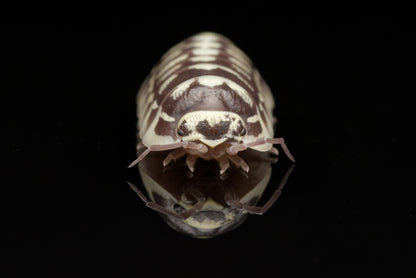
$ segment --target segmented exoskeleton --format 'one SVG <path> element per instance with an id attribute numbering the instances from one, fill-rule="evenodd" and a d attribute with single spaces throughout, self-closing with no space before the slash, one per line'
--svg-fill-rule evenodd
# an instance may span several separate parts
<path id="1" fill-rule="evenodd" d="M 248 148 L 263 152 L 270 151 L 278 156 L 278 151 L 272 144 L 280 144 L 290 160 L 294 160 L 282 138 L 273 138 L 273 116 L 274 100 L 269 88 L 247 56 L 228 39 L 215 33 L 206 32 L 192 36 L 170 49 L 153 69 L 142 85 L 137 96 L 138 112 L 138 130 L 139 144 L 137 148 L 139 156 L 129 167 L 135 165 L 150 152 L 172 150 L 163 161 L 164 166 L 185 155 L 188 168 L 193 171 L 197 158 L 208 160 L 216 159 L 219 163 L 221 175 L 230 167 L 230 161 L 248 173 L 250 166 L 237 154 Z"/>

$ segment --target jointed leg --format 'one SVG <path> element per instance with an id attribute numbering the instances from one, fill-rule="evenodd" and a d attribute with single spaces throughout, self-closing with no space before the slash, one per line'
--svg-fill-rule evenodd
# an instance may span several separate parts
<path id="1" fill-rule="evenodd" d="M 222 156 L 218 158 L 218 160 L 220 167 L 220 175 L 222 175 L 230 166 L 229 160 L 224 156 Z"/>
<path id="2" fill-rule="evenodd" d="M 129 186 L 133 189 L 140 198 L 146 205 L 148 207 L 153 209 L 154 210 L 163 214 L 179 218 L 183 218 L 181 215 L 173 211 L 171 211 L 158 204 L 154 202 L 149 201 L 140 190 L 131 183 L 129 182 L 127 182 Z"/>
<path id="3" fill-rule="evenodd" d="M 254 142 L 246 144 L 247 147 L 253 147 L 258 145 L 267 144 L 265 143 L 274 144 L 280 144 L 282 147 L 285 153 L 292 162 L 295 162 L 295 160 L 293 156 L 291 154 L 285 143 L 283 138 L 263 138 L 259 139 Z"/>
<path id="4" fill-rule="evenodd" d="M 191 172 L 193 173 L 194 171 L 196 162 L 198 158 L 198 156 L 190 154 L 188 154 L 186 160 L 186 164 Z"/>
<path id="5" fill-rule="evenodd" d="M 227 155 L 227 158 L 238 167 L 240 167 L 246 172 L 250 171 L 249 170 L 249 167 L 245 161 L 240 157 L 237 155 Z"/>
<path id="6" fill-rule="evenodd" d="M 237 196 L 232 192 L 227 192 L 226 197 L 225 195 L 225 200 L 229 206 L 234 208 L 238 210 L 243 210 L 248 212 L 252 214 L 256 214 L 261 215 L 267 211 L 276 201 L 280 196 L 282 192 L 282 190 L 285 185 L 295 166 L 296 165 L 292 165 L 288 170 L 283 178 L 280 183 L 280 184 L 268 201 L 262 206 L 251 206 L 241 203 Z"/>
<path id="7" fill-rule="evenodd" d="M 167 155 L 163 162 L 163 166 L 166 167 L 172 160 L 176 160 L 180 158 L 186 154 L 186 150 L 182 148 L 177 148 L 179 149 L 174 150 Z"/>
<path id="8" fill-rule="evenodd" d="M 133 189 L 140 198 L 146 205 L 148 207 L 158 212 L 166 215 L 175 217 L 184 220 L 188 218 L 198 211 L 202 208 L 205 202 L 205 198 L 200 198 L 198 199 L 196 204 L 189 210 L 183 213 L 177 213 L 166 208 L 154 202 L 148 200 L 142 192 L 135 186 L 131 183 L 127 182 L 129 186 Z"/>
<path id="9" fill-rule="evenodd" d="M 288 157 L 291 161 L 295 162 L 294 158 L 291 154 L 285 143 L 283 138 L 263 138 L 256 140 L 256 141 L 245 144 L 237 144 L 232 146 L 227 149 L 227 153 L 230 155 L 235 155 L 239 152 L 248 149 L 246 148 L 251 148 L 260 145 L 267 144 L 280 144 Z M 277 149 L 273 150 L 273 149 L 270 150 L 276 154 L 279 154 L 277 153 L 279 152 L 276 153 Z"/>
<path id="10" fill-rule="evenodd" d="M 179 142 L 165 145 L 152 145 L 150 146 L 138 156 L 138 158 L 131 163 L 128 167 L 129 169 L 137 164 L 146 156 L 152 151 L 162 151 L 171 150 L 182 147 L 184 148 L 195 149 L 205 154 L 208 150 L 207 146 L 201 143 L 196 143 L 192 142 L 182 141 L 183 142 Z M 140 146 L 141 142 L 139 145 Z"/>

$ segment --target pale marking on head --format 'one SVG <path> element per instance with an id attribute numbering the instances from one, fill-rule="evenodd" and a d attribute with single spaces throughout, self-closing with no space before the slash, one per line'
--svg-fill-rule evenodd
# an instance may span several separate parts
<path id="1" fill-rule="evenodd" d="M 233 70 L 224 66 L 210 63 L 198 63 L 200 64 L 195 64 L 188 67 L 190 69 L 197 69 L 206 70 L 221 69 L 230 73 L 234 75 L 248 87 L 252 90 L 254 90 L 252 87 L 240 74 Z"/>
<path id="2" fill-rule="evenodd" d="M 178 76 L 177 74 L 174 74 L 172 75 L 167 79 L 163 82 L 159 89 L 159 94 L 163 94 L 162 93 L 166 87 L 167 87 L 170 82 Z"/>
<path id="3" fill-rule="evenodd" d="M 252 107 L 253 105 L 253 101 L 246 90 L 236 83 L 228 79 L 219 76 L 211 75 L 198 76 L 199 77 L 186 80 L 176 87 L 171 94 L 171 97 L 174 101 L 184 93 L 191 83 L 195 82 L 195 79 L 202 85 L 212 87 L 221 85 L 225 83 L 227 85 L 233 90 L 248 104 Z"/>
<path id="4" fill-rule="evenodd" d="M 169 122 L 174 122 L 175 120 L 175 118 L 169 115 L 165 112 L 163 112 L 160 114 L 160 118 L 161 118 L 166 121 Z"/>
<path id="5" fill-rule="evenodd" d="M 182 141 L 194 141 L 199 140 L 211 147 L 214 147 L 224 142 L 228 139 L 234 139 L 237 141 L 242 141 L 244 137 L 233 135 L 233 132 L 237 132 L 240 124 L 245 128 L 244 123 L 241 117 L 237 114 L 232 112 L 224 111 L 195 111 L 186 114 L 180 119 L 178 123 L 178 128 L 185 121 L 185 126 L 189 133 L 189 135 L 182 137 Z M 197 131 L 197 127 L 199 123 L 204 121 L 208 121 L 209 126 L 213 127 L 223 122 L 230 122 L 227 132 L 220 138 L 213 140 L 208 139 Z"/>
<path id="6" fill-rule="evenodd" d="M 195 48 L 197 49 L 193 49 L 192 51 L 194 55 L 204 55 L 202 56 L 211 55 L 218 55 L 220 51 L 218 49 L 206 48 Z"/>

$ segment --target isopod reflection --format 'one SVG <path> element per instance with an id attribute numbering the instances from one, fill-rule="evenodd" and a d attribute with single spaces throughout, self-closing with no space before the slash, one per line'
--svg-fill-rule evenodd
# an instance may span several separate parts
<path id="1" fill-rule="evenodd" d="M 196 165 L 195 171 L 191 174 L 182 158 L 165 169 L 159 166 L 167 154 L 161 152 L 152 153 L 138 165 L 143 183 L 148 194 L 149 200 L 133 185 L 129 183 L 132 188 L 149 207 L 159 212 L 164 220 L 175 230 L 197 238 L 210 238 L 230 231 L 242 224 L 249 214 L 263 214 L 270 208 L 280 195 L 285 184 L 295 165 L 290 167 L 273 194 L 263 206 L 256 206 L 268 184 L 272 173 L 271 160 L 269 154 L 250 150 L 241 154 L 250 167 L 250 171 L 248 175 L 236 167 L 232 167 L 223 175 L 218 175 L 218 167 L 215 161 L 202 161 Z"/>

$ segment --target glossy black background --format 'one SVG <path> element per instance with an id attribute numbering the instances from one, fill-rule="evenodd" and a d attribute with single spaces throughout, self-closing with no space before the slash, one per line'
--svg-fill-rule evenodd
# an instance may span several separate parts
<path id="1" fill-rule="evenodd" d="M 251 16 L 250 10 L 240 10 L 233 16 L 223 13 L 214 17 L 203 15 L 188 21 L 189 10 L 170 18 L 155 15 L 139 16 L 128 23 L 119 17 L 92 20 L 89 16 L 32 20 L 14 19 L 1 25 L 5 78 L 1 84 L 4 126 L 2 136 L 6 141 L 1 200 L 3 207 L 2 228 L 7 267 L 3 269 L 10 277 L 22 277 L 25 271 L 42 277 L 113 276 L 176 275 L 202 277 L 279 277 L 286 273 L 314 275 L 328 273 L 335 275 L 384 272 L 416 274 L 408 265 L 415 260 L 415 198 L 411 191 L 414 165 L 408 133 L 414 125 L 411 119 L 414 102 L 409 100 L 414 72 L 412 40 L 415 34 L 408 20 L 391 17 L 303 17 Z M 252 216 L 235 231 L 211 240 L 197 240 L 177 233 L 168 227 L 156 213 L 146 208 L 126 184 L 126 179 L 140 184 L 137 169 L 125 169 L 135 157 L 135 95 L 142 81 L 159 58 L 170 46 L 197 32 L 207 30 L 216 31 L 230 38 L 252 59 L 276 95 L 278 123 L 276 136 L 284 136 L 298 163 L 278 203 L 264 216 Z M 290 164 L 282 154 L 271 183 L 276 184 L 279 173 Z"/>

